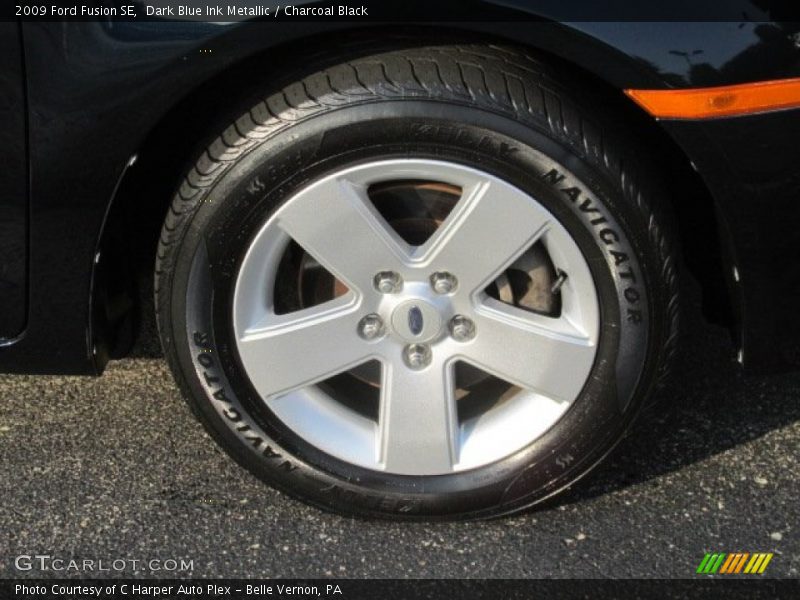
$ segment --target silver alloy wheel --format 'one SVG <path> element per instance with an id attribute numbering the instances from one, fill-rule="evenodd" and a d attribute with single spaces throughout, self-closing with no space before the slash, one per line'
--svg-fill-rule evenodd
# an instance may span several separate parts
<path id="1" fill-rule="evenodd" d="M 252 242 L 241 265 L 234 292 L 234 324 L 240 360 L 256 391 L 280 420 L 305 441 L 344 461 L 374 470 L 407 475 L 434 475 L 466 470 L 495 462 L 530 444 L 555 424 L 581 392 L 594 363 L 599 331 L 598 299 L 590 270 L 575 241 L 553 215 L 528 194 L 490 174 L 450 162 L 400 159 L 372 162 L 338 171 L 304 188 L 284 203 L 267 221 Z M 379 182 L 427 179 L 460 187 L 462 195 L 443 223 L 423 245 L 411 246 L 382 218 L 368 197 L 368 187 Z M 556 318 L 526 311 L 492 298 L 485 289 L 537 241 L 543 244 L 559 274 L 561 310 Z M 349 289 L 346 293 L 320 304 L 282 315 L 275 311 L 275 282 L 280 261 L 292 239 Z M 319 383 L 376 359 L 381 365 L 378 419 L 370 418 L 335 398 Z M 454 367 L 460 361 L 511 384 L 508 390 L 478 414 L 460 418 Z"/>

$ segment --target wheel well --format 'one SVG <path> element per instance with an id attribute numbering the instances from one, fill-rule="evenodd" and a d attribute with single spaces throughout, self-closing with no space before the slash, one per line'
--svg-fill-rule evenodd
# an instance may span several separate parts
<path id="1" fill-rule="evenodd" d="M 428 33 L 393 27 L 376 35 L 375 29 L 320 35 L 266 51 L 228 67 L 225 72 L 198 85 L 167 111 L 154 126 L 137 152 L 137 162 L 127 171 L 112 202 L 100 242 L 102 261 L 93 298 L 95 330 L 102 353 L 112 358 L 124 356 L 133 347 L 148 355 L 159 353 L 153 317 L 152 274 L 158 237 L 172 196 L 201 151 L 240 114 L 248 110 L 263 96 L 265 80 L 271 89 L 280 89 L 311 71 L 345 61 L 354 56 L 428 44 L 480 43 L 512 45 L 528 52 L 591 90 L 592 97 L 603 103 L 603 108 L 646 145 L 649 160 L 659 168 L 668 190 L 680 234 L 684 264 L 702 286 L 704 314 L 712 321 L 733 327 L 733 312 L 726 285 L 720 228 L 712 196 L 686 156 L 666 132 L 618 90 L 594 74 L 541 49 L 462 31 Z M 242 81 L 251 81 L 254 69 L 263 74 L 258 83 L 242 90 Z M 195 123 L 204 123 L 200 136 Z M 232 99 L 230 90 L 238 90 Z"/>

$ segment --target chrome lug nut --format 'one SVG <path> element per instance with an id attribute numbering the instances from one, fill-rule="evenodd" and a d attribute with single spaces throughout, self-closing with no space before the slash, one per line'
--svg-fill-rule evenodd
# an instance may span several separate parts
<path id="1" fill-rule="evenodd" d="M 436 272 L 430 276 L 430 283 L 435 292 L 443 295 L 448 294 L 454 291 L 458 284 L 456 277 L 448 272 Z"/>
<path id="2" fill-rule="evenodd" d="M 403 286 L 403 280 L 399 274 L 391 271 L 384 271 L 378 273 L 374 278 L 374 284 L 376 289 L 383 294 L 392 294 L 401 291 Z"/>
<path id="3" fill-rule="evenodd" d="M 449 331 L 454 340 L 461 342 L 465 342 L 470 340 L 475 337 L 476 331 L 476 326 L 472 320 L 462 315 L 456 315 L 451 320 L 449 324 Z"/>
<path id="4" fill-rule="evenodd" d="M 418 370 L 422 369 L 431 363 L 432 353 L 430 347 L 426 344 L 410 344 L 404 349 L 403 356 L 406 363 L 411 369 Z"/>
<path id="5" fill-rule="evenodd" d="M 374 340 L 383 336 L 385 332 L 384 323 L 379 315 L 373 313 L 368 315 L 361 319 L 358 325 L 358 332 L 361 337 L 366 340 Z"/>

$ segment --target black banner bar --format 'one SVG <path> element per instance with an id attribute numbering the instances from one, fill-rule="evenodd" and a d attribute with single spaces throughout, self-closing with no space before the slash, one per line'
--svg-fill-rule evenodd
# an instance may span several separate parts
<path id="1" fill-rule="evenodd" d="M 629 600 L 657 598 L 703 599 L 722 598 L 726 600 L 742 598 L 796 599 L 800 594 L 800 580 L 780 580 L 731 576 L 727 577 L 705 577 L 688 580 L 390 580 L 280 580 L 236 580 L 115 579 L 97 580 L 75 579 L 51 580 L 46 579 L 4 580 L 0 581 L 0 597 L 6 600 L 82 600 L 87 599 L 118 600 L 163 600 L 167 599 L 228 600 L 290 599 L 365 600 L 447 599 L 460 600 L 529 600 L 539 598 L 593 598 Z"/>
<path id="2" fill-rule="evenodd" d="M 800 3 L 795 0 L 598 0 L 413 0 L 297 0 L 288 3 L 274 0 L 3 0 L 0 4 L 0 20 L 45 21 L 196 21 L 219 23 L 252 20 L 297 21 L 309 20 L 361 22 L 370 21 L 393 22 L 542 21 L 731 21 L 735 22 L 800 21 Z"/>

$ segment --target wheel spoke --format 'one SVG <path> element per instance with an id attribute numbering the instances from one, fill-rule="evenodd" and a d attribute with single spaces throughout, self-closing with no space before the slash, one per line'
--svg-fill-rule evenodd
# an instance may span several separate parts
<path id="1" fill-rule="evenodd" d="M 387 471 L 424 474 L 450 472 L 457 456 L 455 445 L 457 426 L 452 368 L 435 360 L 428 368 L 419 372 L 395 363 L 384 366 L 384 379 L 382 388 L 380 418 L 380 444 L 382 461 Z"/>
<path id="2" fill-rule="evenodd" d="M 509 185 L 499 181 L 485 181 L 465 189 L 462 198 L 435 234 L 420 250 L 426 262 L 434 261 L 439 269 L 455 273 L 463 290 L 471 293 L 483 289 L 498 276 L 540 237 L 546 230 L 550 216 L 526 195 Z"/>
<path id="3" fill-rule="evenodd" d="M 270 315 L 258 326 L 248 329 L 239 341 L 240 355 L 255 388 L 267 399 L 321 381 L 364 362 L 370 358 L 372 347 L 364 343 L 357 335 L 358 316 L 353 305 L 331 308 L 325 304 L 286 315 Z"/>
<path id="4" fill-rule="evenodd" d="M 298 198 L 281 208 L 277 214 L 277 225 L 328 270 L 352 289 L 363 291 L 371 285 L 372 279 L 376 272 L 398 270 L 411 249 L 385 222 L 368 199 L 365 188 L 341 178 L 330 178 L 317 183 Z"/>
<path id="5" fill-rule="evenodd" d="M 475 342 L 464 347 L 463 355 L 467 361 L 506 381 L 558 401 L 571 402 L 580 392 L 592 367 L 596 350 L 590 338 L 562 319 L 549 318 L 520 311 L 505 311 L 500 309 L 482 310 L 477 318 L 477 334 Z"/>

